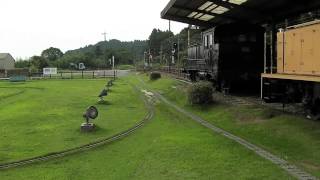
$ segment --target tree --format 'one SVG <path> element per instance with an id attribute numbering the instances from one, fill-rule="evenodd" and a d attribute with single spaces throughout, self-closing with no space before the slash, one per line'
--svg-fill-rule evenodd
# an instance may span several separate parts
<path id="1" fill-rule="evenodd" d="M 63 52 L 59 49 L 57 48 L 51 47 L 47 49 L 43 51 L 42 50 L 41 57 L 42 57 L 49 61 L 55 61 L 63 56 Z"/>
<path id="2" fill-rule="evenodd" d="M 19 60 L 15 62 L 15 68 L 29 68 L 30 67 L 30 63 L 29 60 Z"/>
<path id="3" fill-rule="evenodd" d="M 158 29 L 153 29 L 153 30 L 149 37 L 148 44 L 152 54 L 155 56 L 158 56 L 161 49 L 161 42 L 174 36 L 174 35 L 172 32 L 168 31 L 162 31 Z"/>
<path id="4" fill-rule="evenodd" d="M 33 56 L 32 58 L 31 56 L 30 62 L 33 67 L 34 68 L 41 71 L 42 69 L 48 66 L 48 64 L 46 60 L 46 59 L 41 56 Z"/>
<path id="5" fill-rule="evenodd" d="M 94 52 L 96 57 L 99 57 L 103 55 L 102 49 L 101 49 L 100 45 L 96 45 L 95 48 Z"/>
<path id="6" fill-rule="evenodd" d="M 147 41 L 142 41 L 138 40 L 132 41 L 121 41 L 114 39 L 111 40 L 100 42 L 94 45 L 88 45 L 84 47 L 77 49 L 68 51 L 60 58 L 54 61 L 50 61 L 47 57 L 46 59 L 50 66 L 55 66 L 59 68 L 65 69 L 69 68 L 70 63 L 78 64 L 83 62 L 87 68 L 93 68 L 91 69 L 100 68 L 108 68 L 111 66 L 109 61 L 114 55 L 116 60 L 115 62 L 118 66 L 118 64 L 132 64 L 137 61 L 143 58 L 143 54 L 147 46 Z"/>

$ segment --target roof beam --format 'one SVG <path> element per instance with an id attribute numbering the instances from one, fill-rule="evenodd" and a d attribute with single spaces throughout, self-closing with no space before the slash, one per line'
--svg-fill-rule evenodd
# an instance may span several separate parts
<path id="1" fill-rule="evenodd" d="M 274 10 L 275 13 L 273 13 L 274 18 L 278 20 L 281 19 L 279 20 L 283 19 L 297 16 L 303 13 L 307 13 L 308 11 L 312 11 L 319 10 L 320 8 L 320 1 L 313 2 L 311 3 L 307 1 L 298 1 L 296 2 L 292 2 L 290 5 L 289 3 Z M 284 12 L 285 8 L 288 11 Z"/>
<path id="2" fill-rule="evenodd" d="M 179 9 L 182 10 L 190 11 L 200 13 L 206 14 L 214 16 L 219 17 L 230 20 L 240 21 L 244 21 L 246 19 L 241 19 L 237 17 L 233 17 L 228 15 L 215 13 L 208 11 L 196 9 L 189 8 L 184 6 L 174 5 L 173 4 L 173 8 Z"/>
<path id="3" fill-rule="evenodd" d="M 165 8 L 161 13 L 161 17 L 163 18 L 168 12 L 171 7 L 175 4 L 177 0 L 170 0 L 166 7 Z"/>
<path id="4" fill-rule="evenodd" d="M 182 16 L 175 15 L 171 15 L 167 14 L 163 17 L 161 18 L 165 19 L 181 22 L 202 27 L 210 27 L 214 26 L 214 24 L 209 22 L 202 21 L 197 19 L 194 19 Z"/>
<path id="5" fill-rule="evenodd" d="M 220 6 L 222 6 L 231 10 L 232 9 L 237 8 L 237 9 L 246 13 L 249 13 L 257 17 L 260 17 L 261 18 L 266 16 L 262 14 L 261 13 L 254 10 L 250 8 L 244 7 L 243 6 L 243 5 L 234 4 L 227 1 L 219 0 L 206 0 L 212 2 Z"/>

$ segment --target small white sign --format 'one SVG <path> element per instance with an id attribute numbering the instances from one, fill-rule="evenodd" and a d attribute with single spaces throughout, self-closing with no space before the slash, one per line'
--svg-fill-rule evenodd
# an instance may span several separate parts
<path id="1" fill-rule="evenodd" d="M 57 68 L 43 68 L 43 74 L 46 75 L 52 75 L 57 74 Z"/>

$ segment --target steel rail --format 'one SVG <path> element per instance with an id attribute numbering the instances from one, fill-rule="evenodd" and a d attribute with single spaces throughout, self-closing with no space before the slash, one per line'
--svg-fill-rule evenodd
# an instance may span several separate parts
<path id="1" fill-rule="evenodd" d="M 154 91 L 149 90 L 155 95 L 156 99 L 157 98 L 169 106 L 170 106 L 178 112 L 190 118 L 196 122 L 218 134 L 219 134 L 233 141 L 238 143 L 249 150 L 252 151 L 261 157 L 271 162 L 277 166 L 284 170 L 289 174 L 294 177 L 301 180 L 317 180 L 318 178 L 312 175 L 296 166 L 264 149 L 254 144 L 223 129 L 212 124 L 198 116 L 178 106 L 172 102 L 170 101 L 162 95 Z M 145 82 L 141 79 L 139 78 L 140 82 L 145 86 L 146 86 Z"/>
<path id="2" fill-rule="evenodd" d="M 200 117 L 185 110 L 179 107 L 168 100 L 160 94 L 158 93 L 154 93 L 156 97 L 157 97 L 163 101 L 163 102 L 172 107 L 177 111 L 192 119 L 193 120 L 210 129 L 214 132 L 219 134 L 223 136 L 240 144 L 250 150 L 254 152 L 261 157 L 271 162 L 284 170 L 294 177 L 295 177 L 301 180 L 314 180 L 318 179 L 307 172 L 294 165 L 283 159 L 251 143 L 244 139 L 239 137 L 212 124 L 208 122 Z"/>
<path id="3" fill-rule="evenodd" d="M 51 153 L 46 155 L 34 157 L 29 159 L 20 160 L 18 161 L 1 164 L 0 165 L 0 170 L 3 170 L 26 165 L 37 163 L 59 158 L 78 153 L 84 151 L 90 150 L 94 148 L 99 147 L 106 144 L 111 143 L 124 138 L 125 137 L 133 133 L 137 130 L 142 127 L 149 121 L 153 118 L 154 114 L 154 109 L 152 103 L 147 100 L 145 96 L 144 95 L 143 99 L 148 111 L 147 115 L 145 116 L 143 120 L 139 122 L 134 126 L 128 129 L 110 137 L 105 138 L 100 140 L 77 147 L 65 150 L 58 152 Z"/>

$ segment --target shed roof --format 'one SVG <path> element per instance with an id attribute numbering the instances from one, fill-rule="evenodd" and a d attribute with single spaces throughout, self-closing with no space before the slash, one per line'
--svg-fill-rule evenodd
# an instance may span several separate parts
<path id="1" fill-rule="evenodd" d="M 272 20 L 276 21 L 298 15 L 298 14 L 319 9 L 320 9 L 320 0 L 170 0 L 167 5 L 161 13 L 162 18 L 204 27 L 210 27 L 231 22 L 244 22 L 258 24 L 269 22 Z"/>
<path id="2" fill-rule="evenodd" d="M 9 57 L 13 59 L 14 59 L 11 55 L 10 53 L 0 53 L 0 60 L 5 60 Z"/>

